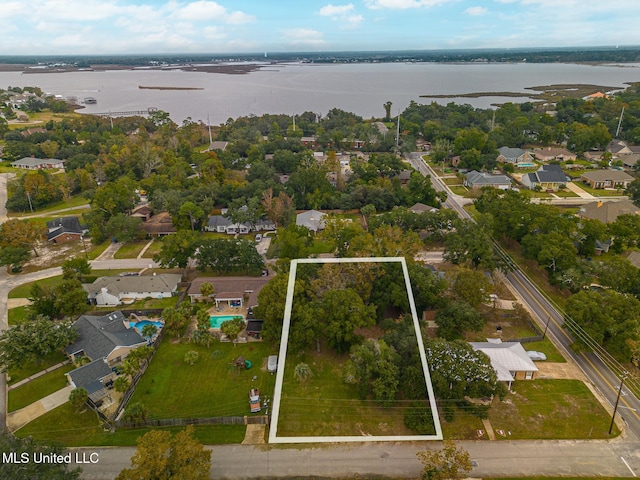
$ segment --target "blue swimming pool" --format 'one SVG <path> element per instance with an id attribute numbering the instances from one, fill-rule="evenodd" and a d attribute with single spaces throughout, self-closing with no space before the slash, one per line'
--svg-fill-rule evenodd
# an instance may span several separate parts
<path id="1" fill-rule="evenodd" d="M 231 320 L 237 317 L 243 319 L 244 321 L 244 317 L 240 315 L 221 315 L 217 316 L 213 315 L 211 316 L 210 317 L 210 327 L 215 329 L 219 329 L 221 324 L 226 321 Z"/>
<path id="2" fill-rule="evenodd" d="M 142 333 L 142 329 L 147 325 L 152 324 L 156 326 L 159 331 L 164 325 L 164 323 L 159 321 L 141 320 L 143 321 L 133 322 L 129 322 L 130 327 L 132 327 L 136 329 L 141 335 Z"/>

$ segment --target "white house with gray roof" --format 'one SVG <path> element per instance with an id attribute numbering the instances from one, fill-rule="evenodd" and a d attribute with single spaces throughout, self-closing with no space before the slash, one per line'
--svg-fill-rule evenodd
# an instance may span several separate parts
<path id="1" fill-rule="evenodd" d="M 125 303 L 132 303 L 136 300 L 150 298 L 168 298 L 177 292 L 178 286 L 181 281 L 181 275 L 177 274 L 159 274 L 161 275 L 143 276 L 131 276 L 101 277 L 97 279 L 91 284 L 83 284 L 83 289 L 87 292 L 89 301 L 93 304 L 99 306 L 116 306 Z"/>
<path id="2" fill-rule="evenodd" d="M 518 380 L 530 380 L 534 379 L 538 369 L 535 364 L 530 358 L 520 342 L 470 342 L 470 344 L 475 351 L 480 351 L 486 354 L 489 358 L 492 366 L 496 372 L 498 380 L 506 382 L 510 390 L 513 381 Z"/>
<path id="3" fill-rule="evenodd" d="M 507 190 L 511 188 L 511 180 L 508 176 L 501 174 L 495 175 L 483 172 L 479 172 L 475 170 L 467 173 L 464 182 L 464 186 L 471 189 L 478 189 L 484 187 L 491 187 L 503 190 Z"/>
<path id="4" fill-rule="evenodd" d="M 64 168 L 65 160 L 57 159 L 45 159 L 30 157 L 25 157 L 11 163 L 12 167 L 31 170 Z"/>

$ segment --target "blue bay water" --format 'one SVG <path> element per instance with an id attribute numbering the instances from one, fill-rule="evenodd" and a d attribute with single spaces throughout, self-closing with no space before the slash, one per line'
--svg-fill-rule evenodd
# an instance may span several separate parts
<path id="1" fill-rule="evenodd" d="M 146 70 L 119 70 L 99 72 L 45 73 L 0 72 L 0 87 L 17 86 L 38 86 L 48 93 L 79 98 L 94 97 L 98 102 L 80 111 L 94 113 L 140 110 L 155 107 L 169 112 L 173 120 L 180 123 L 188 117 L 206 122 L 208 116 L 213 125 L 241 116 L 274 113 L 294 114 L 309 111 L 324 115 L 333 107 L 352 112 L 367 118 L 384 116 L 384 102 L 391 101 L 393 115 L 403 110 L 412 100 L 422 104 L 436 101 L 444 104 L 451 101 L 470 104 L 478 108 L 488 108 L 493 104 L 507 101 L 522 102 L 527 99 L 498 97 L 427 99 L 420 95 L 450 95 L 479 92 L 527 92 L 527 87 L 557 84 L 594 84 L 623 89 L 626 83 L 640 82 L 640 64 L 594 66 L 571 64 L 482 64 L 402 63 L 316 65 L 294 63 L 274 65 L 243 75 L 197 72 Z M 139 89 L 138 86 L 191 87 L 200 90 L 167 90 Z"/>

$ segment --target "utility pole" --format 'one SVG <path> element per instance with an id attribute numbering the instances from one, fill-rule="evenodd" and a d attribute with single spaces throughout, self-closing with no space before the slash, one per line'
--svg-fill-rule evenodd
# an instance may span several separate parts
<path id="1" fill-rule="evenodd" d="M 545 339 L 548 327 L 551 320 L 551 317 L 548 317 L 548 321 L 546 323 L 545 328 L 544 330 L 542 339 L 544 340 Z"/>
<path id="2" fill-rule="evenodd" d="M 621 382 L 619 388 L 612 416 L 611 423 L 609 429 L 609 435 L 611 435 L 614 423 L 615 417 L 618 407 L 619 401 L 623 387 L 627 374 L 627 372 L 624 372 L 621 378 Z"/>
<path id="3" fill-rule="evenodd" d="M 623 118 L 624 112 L 625 107 L 623 105 L 622 109 L 618 124 L 616 132 L 615 138 L 619 138 L 618 137 L 621 127 L 621 123 Z"/>
<path id="4" fill-rule="evenodd" d="M 398 152 L 399 144 L 400 125 L 400 114 L 399 112 L 397 122 L 396 141 L 396 153 Z"/>

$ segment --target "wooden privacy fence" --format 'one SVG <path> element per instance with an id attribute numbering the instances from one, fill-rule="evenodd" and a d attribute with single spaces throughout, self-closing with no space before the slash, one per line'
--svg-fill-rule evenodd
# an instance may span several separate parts
<path id="1" fill-rule="evenodd" d="M 269 416 L 264 415 L 258 416 L 230 416 L 216 417 L 194 418 L 160 419 L 149 419 L 139 422 L 130 422 L 122 420 L 114 421 L 115 427 L 120 428 L 130 428 L 144 426 L 155 427 L 176 426 L 199 425 L 237 425 L 260 424 L 269 424 Z"/>

